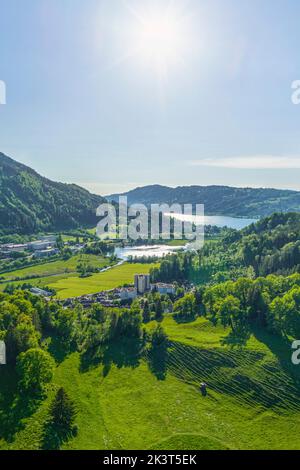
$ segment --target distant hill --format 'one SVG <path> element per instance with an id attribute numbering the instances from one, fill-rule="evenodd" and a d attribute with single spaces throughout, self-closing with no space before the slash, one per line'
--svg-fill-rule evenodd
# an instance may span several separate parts
<path id="1" fill-rule="evenodd" d="M 27 234 L 43 231 L 61 230 L 96 225 L 96 208 L 104 199 L 100 196 L 90 194 L 87 190 L 73 184 L 66 184 L 54 182 L 40 175 L 30 168 L 0 153 L 0 234 L 14 233 Z"/>
<path id="2" fill-rule="evenodd" d="M 270 215 L 275 212 L 296 212 L 300 211 L 300 192 L 288 190 L 269 189 L 261 188 L 239 188 L 223 186 L 186 186 L 173 188 L 157 185 L 152 185 L 138 188 L 121 195 L 127 195 L 129 204 L 136 203 L 141 203 L 148 206 L 152 203 L 165 203 L 169 204 L 178 203 L 182 204 L 186 203 L 201 204 L 205 204 L 205 213 L 208 215 L 221 215 L 247 217 L 262 217 Z M 106 197 L 109 200 L 117 200 L 119 195 L 115 194 Z"/>

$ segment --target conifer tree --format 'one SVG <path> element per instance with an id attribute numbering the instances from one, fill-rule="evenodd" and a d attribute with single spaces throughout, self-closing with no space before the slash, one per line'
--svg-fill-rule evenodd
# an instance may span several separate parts
<path id="1" fill-rule="evenodd" d="M 52 419 L 52 423 L 57 427 L 65 431 L 71 431 L 73 427 L 77 412 L 74 402 L 70 398 L 64 388 L 60 388 L 57 393 L 51 405 L 50 410 L 50 414 Z"/>

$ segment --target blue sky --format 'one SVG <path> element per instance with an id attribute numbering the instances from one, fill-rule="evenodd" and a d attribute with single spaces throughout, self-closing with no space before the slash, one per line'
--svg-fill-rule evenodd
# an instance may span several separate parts
<path id="1" fill-rule="evenodd" d="M 180 25 L 177 36 L 168 46 L 163 70 L 144 48 L 136 54 L 137 43 L 143 40 L 143 25 L 137 17 L 144 17 L 147 25 L 147 13 L 154 11 L 154 19 L 164 15 L 169 0 L 0 0 L 0 79 L 7 83 L 7 104 L 0 107 L 0 150 L 55 180 L 78 183 L 97 193 L 106 194 L 148 184 L 158 183 L 172 186 L 196 184 L 202 185 L 215 184 L 293 188 L 300 190 L 300 107 L 291 103 L 291 83 L 300 78 L 300 2 L 296 0 L 170 0 L 169 8 Z"/>

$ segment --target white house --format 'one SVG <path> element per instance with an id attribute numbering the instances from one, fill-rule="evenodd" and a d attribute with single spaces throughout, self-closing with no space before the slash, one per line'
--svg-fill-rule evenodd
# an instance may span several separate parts
<path id="1" fill-rule="evenodd" d="M 4 341 L 0 341 L 0 365 L 5 365 L 6 363 L 6 346 Z"/>
<path id="2" fill-rule="evenodd" d="M 120 299 L 123 300 L 134 300 L 137 296 L 137 292 L 135 288 L 123 288 L 119 290 Z"/>
<path id="3" fill-rule="evenodd" d="M 176 292 L 175 286 L 172 284 L 158 283 L 151 286 L 155 289 L 161 294 L 165 294 L 174 295 Z"/>

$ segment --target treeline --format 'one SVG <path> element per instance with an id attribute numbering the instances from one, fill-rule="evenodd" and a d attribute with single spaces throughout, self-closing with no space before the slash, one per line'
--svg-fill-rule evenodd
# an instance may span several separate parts
<path id="1" fill-rule="evenodd" d="M 290 276 L 272 275 L 253 279 L 242 277 L 235 281 L 230 281 L 198 287 L 188 292 L 178 290 L 175 298 L 169 301 L 168 308 L 164 308 L 162 316 L 171 311 L 176 321 L 192 321 L 198 316 L 204 316 L 215 325 L 219 323 L 225 327 L 230 327 L 236 336 L 242 336 L 250 332 L 251 328 L 255 326 L 267 330 L 273 334 L 298 338 L 300 334 L 300 274 L 296 273 Z M 154 315 L 150 318 L 160 321 L 160 317 Z M 156 299 L 161 303 L 161 297 Z M 144 299 L 141 306 L 145 305 Z"/>
<path id="2" fill-rule="evenodd" d="M 47 301 L 26 291 L 17 290 L 12 293 L 0 293 L 0 339 L 6 343 L 7 359 L 8 365 L 15 367 L 19 377 L 19 388 L 21 393 L 37 395 L 42 392 L 46 384 L 52 380 L 55 362 L 50 352 L 50 347 L 53 337 L 66 353 L 76 350 L 86 359 L 93 360 L 96 356 L 100 361 L 105 348 L 118 341 L 133 341 L 142 349 L 152 342 L 152 335 L 146 332 L 145 327 L 144 309 L 138 302 L 134 302 L 130 309 L 122 308 L 105 308 L 99 304 L 95 304 L 89 309 L 85 310 L 79 305 L 72 309 L 66 309 L 56 302 Z M 157 302 L 157 296 L 153 302 Z"/>
<path id="3" fill-rule="evenodd" d="M 158 293 L 152 292 L 154 293 L 145 294 L 144 297 L 134 300 L 134 305 L 141 309 L 144 324 L 154 320 L 159 322 L 163 320 L 164 314 L 173 312 L 173 302 L 169 295 L 162 295 Z M 181 295 L 182 291 L 180 288 L 177 292 L 177 296 Z"/>
<path id="4" fill-rule="evenodd" d="M 290 213 L 288 214 L 275 214 L 253 225 L 241 232 L 240 238 L 237 243 L 237 249 L 239 250 L 242 262 L 246 265 L 254 268 L 256 275 L 264 276 L 273 273 L 288 275 L 294 272 L 298 272 L 300 267 L 300 214 L 296 213 Z"/>
<path id="5" fill-rule="evenodd" d="M 128 263 L 137 264 L 148 264 L 157 263 L 158 261 L 158 260 L 157 256 L 143 256 L 141 257 L 129 256 L 127 260 Z"/>
<path id="6" fill-rule="evenodd" d="M 83 251 L 86 254 L 98 255 L 102 255 L 104 256 L 108 254 L 109 253 L 113 253 L 114 249 L 113 245 L 107 242 L 103 241 L 97 241 L 95 242 L 90 244 L 85 247 Z"/>
<path id="7" fill-rule="evenodd" d="M 0 340 L 5 341 L 6 346 L 7 364 L 15 366 L 19 376 L 19 387 L 21 392 L 25 392 L 39 394 L 43 389 L 44 385 L 52 379 L 53 372 L 55 364 L 53 359 L 42 345 L 43 331 L 45 327 L 47 314 L 45 303 L 41 299 L 26 292 L 17 291 L 11 295 L 4 293 L 0 293 Z"/>
<path id="8" fill-rule="evenodd" d="M 205 315 L 215 324 L 220 323 L 225 327 L 230 326 L 233 332 L 239 334 L 246 328 L 252 325 L 256 325 L 266 328 L 271 332 L 285 336 L 299 337 L 300 333 L 300 274 L 295 274 L 287 277 L 271 275 L 264 278 L 260 277 L 254 280 L 242 278 L 235 282 L 230 281 L 205 288 L 203 292 L 202 299 Z"/>
<path id="9" fill-rule="evenodd" d="M 190 272 L 192 268 L 193 258 L 194 255 L 190 252 L 181 252 L 183 253 L 173 254 L 165 257 L 162 261 L 159 267 L 152 268 L 150 272 L 152 282 L 170 282 L 177 281 L 181 282 L 188 281 Z"/>

